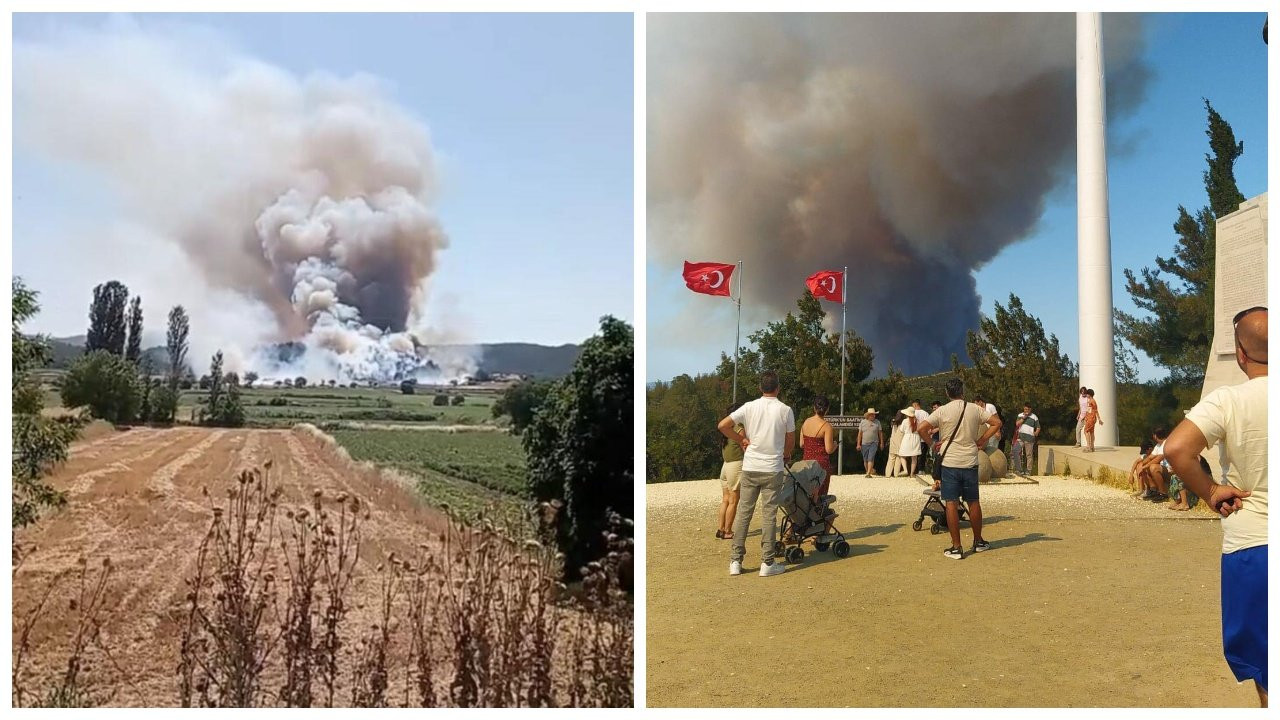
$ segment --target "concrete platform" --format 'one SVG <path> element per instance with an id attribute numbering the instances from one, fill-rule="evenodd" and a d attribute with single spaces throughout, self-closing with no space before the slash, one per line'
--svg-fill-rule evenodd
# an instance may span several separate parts
<path id="1" fill-rule="evenodd" d="M 1038 469 L 1041 474 L 1061 474 L 1065 464 L 1069 465 L 1072 475 L 1083 476 L 1091 469 L 1095 477 L 1102 467 L 1106 467 L 1114 474 L 1127 475 L 1133 462 L 1140 456 L 1140 448 L 1136 446 L 1123 446 L 1106 448 L 1098 447 L 1092 452 L 1085 452 L 1083 448 L 1069 446 L 1047 445 L 1038 449 Z"/>

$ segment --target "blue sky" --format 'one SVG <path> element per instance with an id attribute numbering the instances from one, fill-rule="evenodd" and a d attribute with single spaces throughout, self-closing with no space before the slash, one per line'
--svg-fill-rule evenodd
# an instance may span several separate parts
<path id="1" fill-rule="evenodd" d="M 1136 310 L 1124 288 L 1123 268 L 1155 267 L 1154 257 L 1171 255 L 1176 240 L 1172 228 L 1179 203 L 1193 212 L 1207 203 L 1202 178 L 1207 150 L 1206 119 L 1201 98 L 1208 98 L 1244 143 L 1245 151 L 1234 167 L 1238 184 L 1246 198 L 1267 192 L 1267 46 L 1261 42 L 1262 13 L 1222 14 L 1151 14 L 1146 21 L 1147 43 L 1144 58 L 1152 73 L 1142 105 L 1134 114 L 1112 123 L 1111 136 L 1131 141 L 1122 153 L 1113 142 L 1108 149 L 1114 303 L 1120 310 Z M 1078 361 L 1077 279 L 1075 186 L 1073 180 L 1057 189 L 1048 199 L 1040 222 L 1032 235 L 1004 249 L 999 256 L 975 273 L 983 314 L 993 314 L 995 302 L 1005 303 L 1011 290 L 1020 296 L 1027 310 L 1041 319 L 1048 332 L 1056 334 L 1069 355 Z M 706 372 L 716 364 L 720 351 L 731 352 L 733 340 L 718 333 L 701 344 L 672 347 L 648 346 L 647 381 L 665 380 L 681 373 Z M 649 327 L 673 317 L 687 302 L 710 301 L 685 289 L 678 269 L 647 263 Z M 1162 378 L 1165 372 L 1140 355 L 1139 374 L 1144 379 Z M 743 327 L 743 338 L 756 328 Z"/>
<path id="2" fill-rule="evenodd" d="M 436 208 L 451 242 L 433 279 L 432 295 L 459 309 L 471 341 L 579 342 L 596 331 L 599 317 L 609 313 L 632 321 L 633 215 L 633 33 L 630 14 L 566 15 L 290 15 L 286 14 L 139 16 L 132 19 L 143 28 L 162 28 L 175 22 L 207 29 L 245 54 L 300 75 L 321 71 L 341 76 L 365 72 L 389 82 L 393 99 L 427 126 L 440 159 L 441 193 Z M 14 271 L 42 292 L 43 311 L 33 323 L 34 329 L 62 335 L 83 333 L 91 286 L 106 277 L 70 277 L 56 251 L 58 233 L 114 210 L 102 190 L 67 168 L 51 165 L 23 147 L 14 147 Z M 42 37 L 67 25 L 100 25 L 103 16 L 15 15 L 14 41 Z"/>

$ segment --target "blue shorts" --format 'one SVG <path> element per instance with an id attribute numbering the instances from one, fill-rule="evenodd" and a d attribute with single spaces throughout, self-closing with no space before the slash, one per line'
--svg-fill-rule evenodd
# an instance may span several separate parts
<path id="1" fill-rule="evenodd" d="M 864 462 L 874 462 L 878 449 L 878 443 L 866 443 L 861 446 L 861 452 Z"/>
<path id="2" fill-rule="evenodd" d="M 1221 602 L 1224 655 L 1238 682 L 1253 679 L 1263 691 L 1267 691 L 1267 603 L 1268 561 L 1267 544 L 1221 555 Z"/>
<path id="3" fill-rule="evenodd" d="M 962 498 L 967 502 L 977 501 L 979 497 L 979 473 L 977 467 L 967 468 L 953 468 L 943 465 L 941 472 L 941 500 L 946 501 L 954 501 Z"/>

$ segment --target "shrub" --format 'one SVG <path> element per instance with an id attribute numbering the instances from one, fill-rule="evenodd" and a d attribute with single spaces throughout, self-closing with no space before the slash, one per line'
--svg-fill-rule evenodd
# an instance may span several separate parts
<path id="1" fill-rule="evenodd" d="M 287 406 L 290 404 L 288 398 L 281 396 L 277 396 L 272 398 L 267 402 L 271 406 Z"/>
<path id="2" fill-rule="evenodd" d="M 451 406 L 459 406 L 463 405 L 465 401 L 465 397 L 462 395 L 454 395 L 451 400 Z"/>
<path id="3" fill-rule="evenodd" d="M 151 403 L 151 419 L 156 422 L 163 423 L 171 423 L 175 420 L 179 397 L 177 392 L 169 385 L 163 384 L 152 390 Z"/>
<path id="4" fill-rule="evenodd" d="M 61 396 L 64 406 L 69 407 L 87 406 L 94 417 L 114 423 L 128 423 L 135 419 L 139 407 L 140 397 L 139 380 L 135 365 L 122 357 L 103 350 L 98 350 L 86 354 L 75 361 L 63 381 Z"/>
<path id="5" fill-rule="evenodd" d="M 450 403 L 449 395 L 443 393 L 439 393 L 434 396 L 433 401 L 433 406 L 446 406 Z"/>
<path id="6" fill-rule="evenodd" d="M 409 379 L 401 382 L 400 385 L 401 394 L 412 395 L 416 393 L 416 380 Z"/>
<path id="7" fill-rule="evenodd" d="M 571 579 L 579 577 L 590 562 L 607 553 L 603 535 L 611 511 L 625 518 L 632 516 L 634 503 L 632 430 L 633 426 L 633 330 L 629 324 L 609 316 L 602 318 L 600 332 L 583 343 L 581 353 L 571 373 L 550 390 L 522 437 L 528 458 L 530 492 L 536 500 L 563 503 L 564 511 L 555 529 L 555 541 L 566 556 L 566 568 Z"/>

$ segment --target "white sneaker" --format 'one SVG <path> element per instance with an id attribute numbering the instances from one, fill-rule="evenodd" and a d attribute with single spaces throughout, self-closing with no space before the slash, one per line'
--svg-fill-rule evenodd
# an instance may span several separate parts
<path id="1" fill-rule="evenodd" d="M 729 570 L 729 575 L 734 576 L 742 574 L 742 565 L 741 561 L 736 561 L 730 561 Z"/>
<path id="2" fill-rule="evenodd" d="M 760 577 L 764 577 L 781 574 L 787 569 L 782 562 L 776 560 L 771 564 L 762 564 L 759 573 Z"/>

